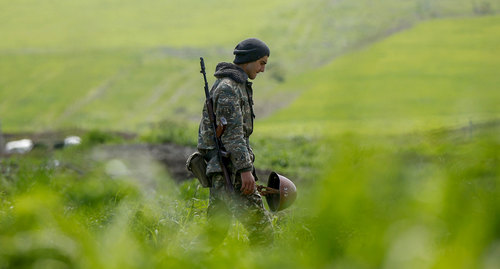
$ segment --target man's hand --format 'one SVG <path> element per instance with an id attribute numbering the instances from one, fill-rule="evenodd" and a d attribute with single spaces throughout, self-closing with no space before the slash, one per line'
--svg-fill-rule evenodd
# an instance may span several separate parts
<path id="1" fill-rule="evenodd" d="M 253 193 L 255 188 L 255 181 L 251 171 L 247 171 L 249 172 L 245 172 L 241 173 L 241 177 L 242 185 L 241 189 L 240 189 L 243 194 L 248 195 Z"/>

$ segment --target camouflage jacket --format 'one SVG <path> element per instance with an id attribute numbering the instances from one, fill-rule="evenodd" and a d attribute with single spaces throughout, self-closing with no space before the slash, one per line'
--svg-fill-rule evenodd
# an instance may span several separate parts
<path id="1" fill-rule="evenodd" d="M 231 63 L 219 63 L 216 68 L 215 76 L 217 79 L 214 84 L 210 93 L 214 106 L 217 121 L 223 116 L 227 121 L 227 126 L 225 131 L 221 138 L 224 147 L 230 154 L 231 165 L 230 169 L 232 173 L 251 171 L 253 167 L 254 156 L 249 143 L 249 138 L 253 131 L 253 121 L 255 116 L 253 112 L 252 88 L 247 75 L 240 67 Z M 205 104 L 199 128 L 198 139 L 198 149 L 204 156 L 207 161 L 207 175 L 213 173 L 222 171 L 219 164 L 214 139 L 213 129 L 208 114 L 207 109 Z"/>

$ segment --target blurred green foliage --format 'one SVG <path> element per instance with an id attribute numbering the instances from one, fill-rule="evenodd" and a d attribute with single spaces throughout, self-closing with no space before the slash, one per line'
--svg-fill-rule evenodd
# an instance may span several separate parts
<path id="1" fill-rule="evenodd" d="M 89 146 L 93 146 L 101 144 L 118 143 L 123 141 L 123 138 L 121 137 L 117 134 L 112 133 L 98 130 L 98 129 L 87 131 L 83 137 L 83 141 L 84 145 Z"/>
<path id="2" fill-rule="evenodd" d="M 338 141 L 334 141 L 334 156 L 328 177 L 317 189 L 329 191 L 315 198 L 316 211 L 322 218 L 317 223 L 317 232 L 318 245 L 330 250 L 319 252 L 318 260 L 331 260 L 330 254 L 338 255 L 338 263 L 355 267 L 413 268 L 493 268 L 499 265 L 498 252 L 500 205 L 499 174 L 500 154 L 499 126 L 498 122 L 491 126 L 473 128 L 469 130 L 445 131 L 424 136 L 418 135 L 377 139 L 372 137 L 344 136 Z"/>
<path id="3" fill-rule="evenodd" d="M 285 137 L 272 139 L 259 137 L 251 141 L 251 145 L 256 156 L 255 165 L 257 168 L 271 171 L 279 171 L 280 174 L 297 177 L 295 180 L 313 179 L 322 175 L 322 169 L 316 169 L 323 165 L 327 149 L 325 149 L 322 141 L 316 138 L 309 138 L 301 136 Z"/>
<path id="4" fill-rule="evenodd" d="M 2 159 L 0 198 L 0 268 L 28 268 L 39 267 L 72 268 L 183 268 L 243 268 L 284 266 L 288 268 L 495 268 L 499 267 L 500 213 L 500 152 L 499 123 L 494 123 L 467 128 L 398 136 L 370 136 L 348 133 L 323 140 L 325 176 L 314 178 L 314 185 L 298 180 L 299 198 L 291 208 L 275 215 L 276 241 L 273 248 L 249 249 L 245 230 L 235 221 L 229 235 L 220 247 L 208 252 L 209 247 L 197 241 L 204 229 L 208 192 L 193 179 L 177 186 L 164 175 L 158 174 L 153 189 L 140 177 L 110 175 L 105 164 L 91 160 L 88 148 L 63 152 L 59 156 Z M 55 157 L 63 163 L 86 160 L 86 174 L 79 174 L 63 165 L 53 166 Z"/>
<path id="5" fill-rule="evenodd" d="M 186 122 L 175 120 L 164 120 L 154 125 L 146 132 L 142 135 L 141 140 L 151 143 L 175 143 L 181 145 L 196 147 L 197 143 L 197 126 L 191 125 Z"/>

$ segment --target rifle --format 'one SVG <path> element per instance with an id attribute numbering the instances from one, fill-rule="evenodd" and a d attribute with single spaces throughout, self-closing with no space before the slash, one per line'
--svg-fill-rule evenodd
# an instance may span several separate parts
<path id="1" fill-rule="evenodd" d="M 208 85 L 206 76 L 204 60 L 203 57 L 200 57 L 200 63 L 201 69 L 200 73 L 202 73 L 204 78 L 204 87 L 206 99 L 205 103 L 211 124 L 214 131 L 214 140 L 217 152 L 220 167 L 221 167 L 226 183 L 226 189 L 229 193 L 233 193 L 234 189 L 229 172 L 228 173 L 227 163 L 230 155 L 224 148 L 221 139 L 221 137 L 227 125 L 227 120 L 223 117 L 221 117 L 219 126 L 217 125 L 216 116 L 213 108 L 213 101 L 211 97 L 208 89 Z"/>

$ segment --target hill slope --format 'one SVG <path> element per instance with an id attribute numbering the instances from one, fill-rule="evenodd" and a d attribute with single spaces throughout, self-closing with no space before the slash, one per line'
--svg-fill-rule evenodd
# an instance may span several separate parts
<path id="1" fill-rule="evenodd" d="M 237 42 L 248 36 L 259 36 L 272 47 L 272 58 L 265 76 L 257 81 L 256 109 L 260 119 L 278 108 L 287 106 L 302 89 L 286 84 L 292 92 L 282 93 L 277 86 L 300 74 L 328 63 L 343 53 L 374 42 L 423 20 L 436 17 L 469 15 L 496 12 L 499 7 L 498 1 L 492 2 L 487 8 L 479 9 L 469 0 L 443 0 L 439 1 L 417 0 L 407 1 L 391 0 L 374 2 L 370 0 L 342 1 L 319 0 L 315 1 L 281 0 L 244 2 L 219 1 L 215 3 L 197 0 L 185 1 L 100 1 L 94 0 L 69 2 L 60 0 L 41 2 L 32 0 L 20 1 L 0 1 L 0 35 L 0 112 L 3 129 L 7 131 L 35 130 L 71 127 L 143 130 L 153 123 L 166 118 L 197 121 L 203 97 L 197 57 L 205 55 L 208 70 L 213 70 L 217 61 L 232 59 L 231 50 Z"/>
<path id="2" fill-rule="evenodd" d="M 500 99 L 498 70 L 500 70 L 500 58 L 498 51 L 500 40 L 497 34 L 500 30 L 500 17 L 485 17 L 470 19 L 452 19 L 432 21 L 420 24 L 411 30 L 391 37 L 359 52 L 347 55 L 320 69 L 300 76 L 288 83 L 307 90 L 289 107 L 280 111 L 262 123 L 261 129 L 269 129 L 269 133 L 275 133 L 277 126 L 284 128 L 278 133 L 309 132 L 336 133 L 350 131 L 364 133 L 381 133 L 404 132 L 448 126 L 454 126 L 490 120 L 500 117 L 500 108 L 497 103 Z"/>

